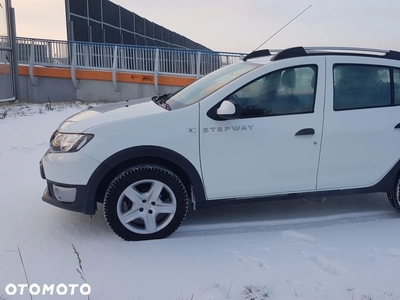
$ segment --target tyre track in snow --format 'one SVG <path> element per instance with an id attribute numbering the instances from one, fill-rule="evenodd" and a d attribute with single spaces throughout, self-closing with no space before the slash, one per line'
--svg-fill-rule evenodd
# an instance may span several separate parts
<path id="1" fill-rule="evenodd" d="M 231 225 L 227 224 L 215 224 L 215 229 L 211 229 L 209 224 L 206 225 L 208 229 L 202 229 L 203 225 L 192 225 L 185 227 L 184 225 L 173 234 L 173 238 L 195 237 L 202 236 L 210 236 L 234 234 L 271 232 L 276 232 L 290 230 L 296 230 L 318 228 L 343 225 L 363 223 L 385 221 L 385 220 L 400 219 L 399 214 L 395 212 L 393 213 L 385 213 L 373 215 L 359 216 L 353 216 L 333 218 L 331 217 L 315 221 L 315 220 L 295 222 L 288 220 L 287 224 L 279 220 L 279 224 L 270 224 L 272 221 L 265 221 L 269 224 L 262 225 L 259 221 L 257 225 L 252 225 L 251 222 L 238 224 L 236 223 Z"/>

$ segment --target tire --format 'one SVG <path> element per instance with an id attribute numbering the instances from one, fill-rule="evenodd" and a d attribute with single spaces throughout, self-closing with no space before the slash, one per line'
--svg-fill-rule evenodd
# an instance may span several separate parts
<path id="1" fill-rule="evenodd" d="M 395 181 L 394 185 L 391 191 L 387 193 L 388 198 L 391 205 L 399 212 L 400 212 L 400 174 L 398 174 Z"/>
<path id="2" fill-rule="evenodd" d="M 188 195 L 184 185 L 180 179 L 171 171 L 161 166 L 153 165 L 139 165 L 126 170 L 114 178 L 107 190 L 104 201 L 104 212 L 105 218 L 111 230 L 123 239 L 129 241 L 148 240 L 165 238 L 172 234 L 181 224 L 186 216 L 188 208 Z"/>

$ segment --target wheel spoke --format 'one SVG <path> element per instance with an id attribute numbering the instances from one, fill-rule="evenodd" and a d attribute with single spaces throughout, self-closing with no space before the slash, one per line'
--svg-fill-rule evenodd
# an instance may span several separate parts
<path id="1" fill-rule="evenodd" d="M 148 192 L 148 201 L 154 202 L 158 202 L 160 195 L 164 187 L 164 184 L 158 181 L 154 181 L 149 191 Z"/>
<path id="2" fill-rule="evenodd" d="M 146 231 L 149 233 L 153 233 L 157 231 L 156 215 L 155 214 L 151 214 L 147 213 L 146 215 L 145 213 L 144 221 L 146 229 Z"/>
<path id="3" fill-rule="evenodd" d="M 124 185 L 124 189 L 119 195 L 116 205 L 116 211 L 120 226 L 121 224 L 134 235 L 140 235 L 140 239 L 156 234 L 156 233 L 170 230 L 168 226 L 177 216 L 177 199 L 174 192 L 169 185 L 160 180 L 152 178 L 137 180 L 132 179 L 129 185 Z M 117 226 L 111 225 L 114 230 Z"/>
<path id="4" fill-rule="evenodd" d="M 140 209 L 133 209 L 133 208 L 123 213 L 119 216 L 120 221 L 124 224 L 126 224 L 140 218 L 143 218 L 142 213 L 138 210 Z"/>
<path id="5" fill-rule="evenodd" d="M 156 214 L 166 213 L 167 214 L 174 214 L 176 210 L 176 208 L 175 204 L 165 203 L 159 203 L 154 206 L 153 207 Z"/>
<path id="6" fill-rule="evenodd" d="M 127 197 L 127 198 L 135 204 L 140 204 L 142 199 L 142 195 L 133 187 L 128 187 L 123 193 L 123 195 Z"/>

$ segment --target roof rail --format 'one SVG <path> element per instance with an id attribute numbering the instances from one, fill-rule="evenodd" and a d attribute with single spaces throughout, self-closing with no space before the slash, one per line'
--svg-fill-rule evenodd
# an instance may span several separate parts
<path id="1" fill-rule="evenodd" d="M 304 47 L 304 50 L 308 52 L 312 52 L 321 51 L 326 52 L 324 51 L 333 52 L 355 52 L 374 53 L 379 53 L 381 54 L 385 53 L 385 54 L 389 52 L 389 50 L 385 50 L 372 48 L 368 48 L 350 47 Z"/>
<path id="2" fill-rule="evenodd" d="M 250 53 L 246 55 L 243 59 L 243 61 L 247 61 L 249 59 L 261 57 L 265 57 L 270 56 L 274 54 L 282 51 L 282 49 L 264 49 L 260 50 L 257 50 Z"/>
<path id="3" fill-rule="evenodd" d="M 243 58 L 243 61 L 247 61 L 249 59 L 260 57 L 270 56 L 272 55 L 268 49 L 262 49 L 264 50 L 260 50 L 254 51 L 250 53 Z"/>
<path id="4" fill-rule="evenodd" d="M 344 47 L 296 47 L 283 50 L 276 54 L 270 59 L 273 61 L 289 58 L 299 57 L 318 54 L 333 54 L 337 53 L 344 54 L 342 53 L 360 54 L 376 56 L 389 59 L 400 60 L 400 52 L 391 50 L 387 50 L 368 48 Z"/>
<path id="5" fill-rule="evenodd" d="M 400 52 L 391 50 L 389 52 L 388 51 L 384 57 L 388 59 L 399 60 L 400 60 Z"/>
<path id="6" fill-rule="evenodd" d="M 273 58 L 271 58 L 271 61 L 274 61 L 283 59 L 296 57 L 307 56 L 308 54 L 303 47 L 299 46 L 301 47 L 295 47 L 286 49 L 281 51 L 276 54 L 275 54 Z"/>

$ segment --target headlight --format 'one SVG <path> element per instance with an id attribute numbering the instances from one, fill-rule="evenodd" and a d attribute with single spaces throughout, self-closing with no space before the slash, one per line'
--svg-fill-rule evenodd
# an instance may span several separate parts
<path id="1" fill-rule="evenodd" d="M 74 152 L 78 151 L 92 139 L 95 136 L 91 134 L 75 134 L 63 133 L 55 132 L 52 137 L 51 140 L 50 147 L 51 145 L 51 151 L 54 152 Z"/>

